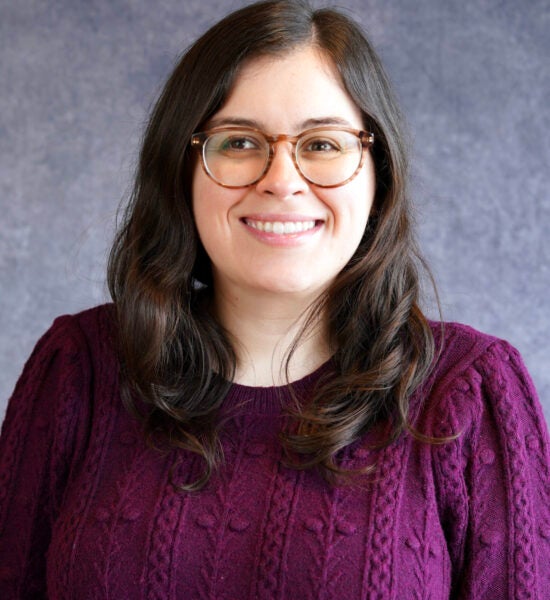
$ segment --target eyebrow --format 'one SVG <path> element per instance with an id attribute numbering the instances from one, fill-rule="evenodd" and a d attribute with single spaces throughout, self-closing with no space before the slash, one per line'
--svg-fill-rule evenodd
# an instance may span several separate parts
<path id="1" fill-rule="evenodd" d="M 298 129 L 302 131 L 310 128 L 324 126 L 341 126 L 355 129 L 357 128 L 347 120 L 337 116 L 327 116 L 316 118 L 310 118 L 300 123 Z M 207 127 L 209 129 L 226 126 L 236 126 L 247 127 L 264 130 L 261 123 L 256 120 L 238 117 L 227 117 L 223 118 L 214 118 L 208 122 Z"/>
<path id="2" fill-rule="evenodd" d="M 349 121 L 340 117 L 334 116 L 326 116 L 328 117 L 316 118 L 311 118 L 302 123 L 303 128 L 324 126 L 325 125 L 331 125 L 342 126 L 350 128 L 357 129 Z"/>
<path id="3" fill-rule="evenodd" d="M 209 129 L 218 127 L 227 126 L 240 126 L 261 129 L 259 122 L 249 119 L 233 117 L 228 117 L 224 118 L 215 118 L 207 122 L 207 126 Z"/>

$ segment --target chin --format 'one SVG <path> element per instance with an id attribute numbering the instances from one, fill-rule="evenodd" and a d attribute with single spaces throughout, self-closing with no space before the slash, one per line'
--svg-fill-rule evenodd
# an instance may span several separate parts
<path id="1" fill-rule="evenodd" d="M 284 280 L 280 279 L 275 282 L 271 280 L 268 282 L 262 282 L 257 288 L 265 293 L 269 293 L 302 297 L 317 297 L 328 287 L 330 281 L 317 282 L 309 281 L 304 281 L 302 277 L 291 280 Z"/>

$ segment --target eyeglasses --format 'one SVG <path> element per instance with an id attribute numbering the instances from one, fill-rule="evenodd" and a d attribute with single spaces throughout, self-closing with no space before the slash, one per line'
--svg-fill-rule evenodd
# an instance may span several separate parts
<path id="1" fill-rule="evenodd" d="M 307 130 L 294 137 L 285 134 L 269 135 L 254 128 L 226 126 L 192 134 L 191 147 L 201 150 L 201 159 L 204 170 L 216 183 L 224 187 L 233 188 L 252 186 L 263 178 L 272 163 L 277 142 L 286 142 L 292 144 L 293 148 L 292 156 L 295 167 L 304 179 L 317 186 L 330 188 L 344 185 L 354 178 L 363 166 L 367 150 L 374 142 L 374 133 L 340 127 L 319 127 Z"/>

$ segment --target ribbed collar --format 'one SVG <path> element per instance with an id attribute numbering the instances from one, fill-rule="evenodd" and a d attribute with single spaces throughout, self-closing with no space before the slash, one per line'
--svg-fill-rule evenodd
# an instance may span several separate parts
<path id="1" fill-rule="evenodd" d="M 329 371 L 331 362 L 330 360 L 323 364 L 314 371 L 300 379 L 285 385 L 279 386 L 257 387 L 233 383 L 224 401 L 224 409 L 230 409 L 236 406 L 246 406 L 251 409 L 257 414 L 275 415 L 280 414 L 282 406 L 285 406 L 291 397 L 291 387 L 297 397 L 302 398 L 306 396 L 313 388 L 316 383 L 323 374 Z"/>

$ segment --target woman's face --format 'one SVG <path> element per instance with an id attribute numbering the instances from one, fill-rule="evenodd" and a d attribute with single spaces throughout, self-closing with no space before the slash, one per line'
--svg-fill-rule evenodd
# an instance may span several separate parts
<path id="1" fill-rule="evenodd" d="M 353 255 L 363 235 L 375 192 L 375 176 L 370 152 L 357 176 L 345 185 L 333 188 L 322 188 L 309 183 L 296 170 L 292 158 L 292 147 L 289 142 L 276 143 L 273 161 L 264 177 L 252 186 L 233 189 L 222 187 L 209 178 L 197 160 L 192 187 L 194 215 L 200 238 L 211 260 L 215 293 L 240 297 L 244 294 L 292 294 L 312 299 L 325 290 Z M 281 57 L 264 57 L 254 60 L 242 67 L 226 102 L 207 124 L 207 128 L 222 125 L 249 125 L 270 134 L 296 134 L 320 124 L 342 125 L 355 129 L 364 129 L 360 111 L 343 88 L 334 66 L 314 48 L 303 47 Z"/>

